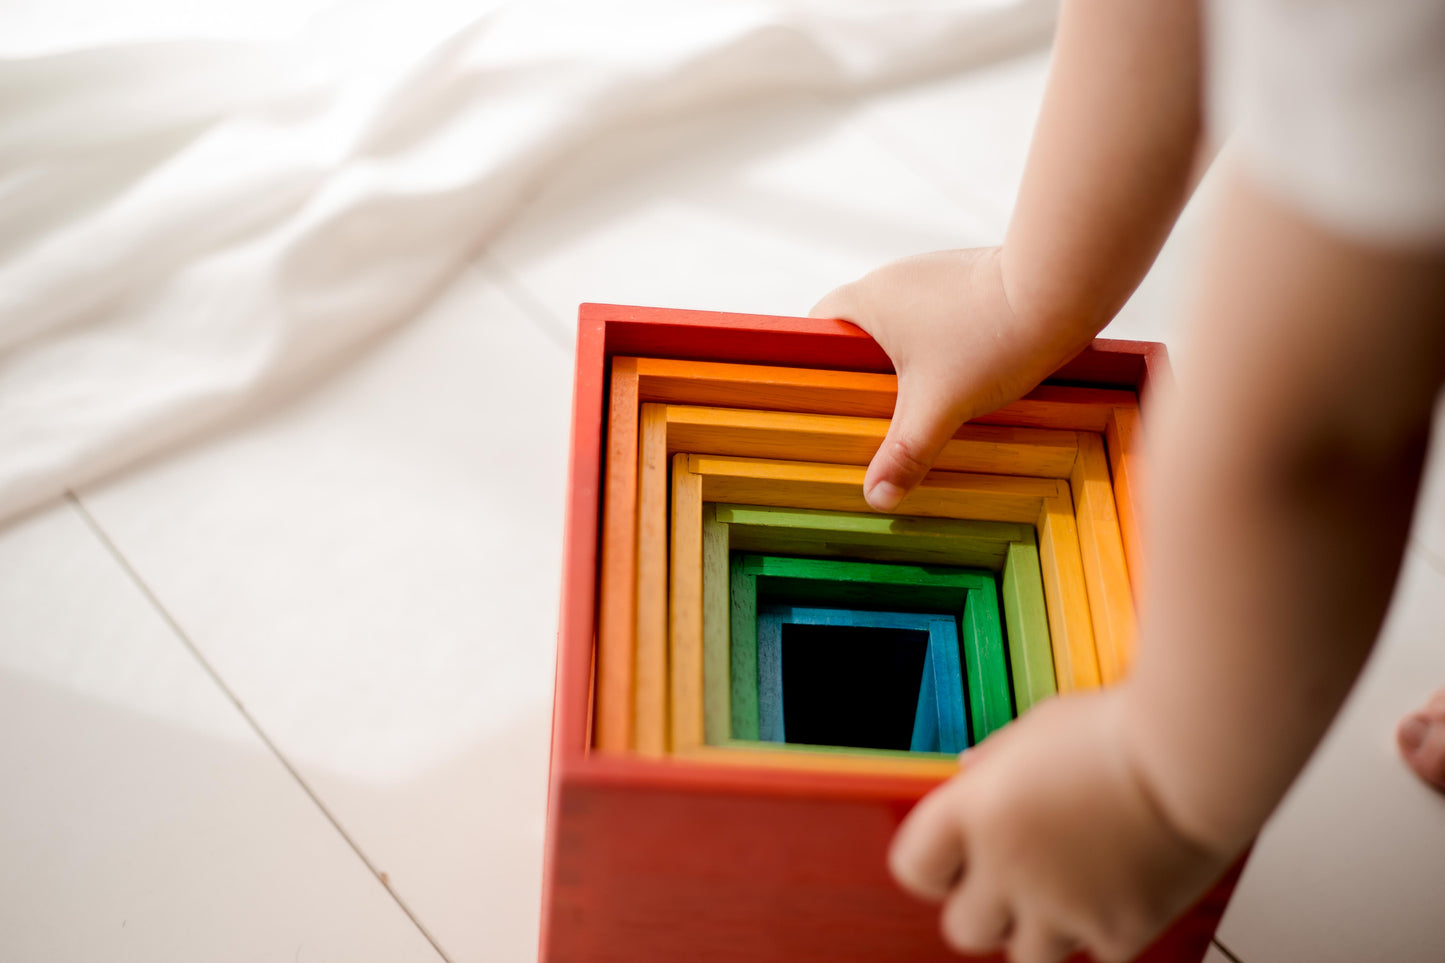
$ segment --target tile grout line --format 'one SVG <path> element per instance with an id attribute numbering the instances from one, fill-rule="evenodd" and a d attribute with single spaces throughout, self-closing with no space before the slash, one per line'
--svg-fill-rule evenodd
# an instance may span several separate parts
<path id="1" fill-rule="evenodd" d="M 433 948 L 444 963 L 452 963 L 434 937 L 393 889 L 382 873 L 363 852 L 358 844 L 245 707 L 241 701 L 178 623 L 81 501 L 74 491 L 67 490 L 66 497 L 81 518 L 199 665 L 237 710 L 247 724 L 284 768 L 368 870 Z"/>
<path id="2" fill-rule="evenodd" d="M 567 330 L 566 322 L 556 317 L 524 282 L 488 248 L 482 248 L 469 264 L 468 269 L 498 288 L 508 300 L 542 330 L 544 334 L 570 357 L 575 353 L 575 345 Z"/>
<path id="3" fill-rule="evenodd" d="M 1408 539 L 1408 546 L 1419 552 L 1426 564 L 1440 574 L 1445 575 L 1445 559 L 1422 540 L 1412 534 Z"/>
<path id="4" fill-rule="evenodd" d="M 1243 962 L 1216 937 L 1211 938 L 1212 945 L 1218 950 L 1232 963 L 1241 963 Z"/>

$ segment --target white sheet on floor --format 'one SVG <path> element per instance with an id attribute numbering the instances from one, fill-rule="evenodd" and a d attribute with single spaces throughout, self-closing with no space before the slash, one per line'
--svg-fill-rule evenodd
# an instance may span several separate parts
<path id="1" fill-rule="evenodd" d="M 968 67 L 1047 36 L 1055 0 L 538 0 L 510 3 L 358 0 L 336 7 L 317 0 L 257 6 L 249 20 L 232 10 L 226 22 L 194 14 L 195 4 L 158 11 L 154 0 L 86 4 L 85 0 L 20 0 L 0 16 L 0 520 L 211 428 L 324 374 L 347 351 L 412 315 L 469 261 L 519 202 L 562 162 L 626 123 L 691 115 L 744 98 L 789 90 L 847 91 Z"/>

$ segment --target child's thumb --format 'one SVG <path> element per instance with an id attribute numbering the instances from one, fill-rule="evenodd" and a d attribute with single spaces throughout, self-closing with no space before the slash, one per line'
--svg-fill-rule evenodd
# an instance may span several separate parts
<path id="1" fill-rule="evenodd" d="M 890 426 L 883 443 L 875 454 L 865 475 L 864 495 L 871 507 L 880 512 L 892 512 L 905 496 L 921 482 L 941 450 L 963 421 L 940 401 L 945 395 L 938 391 L 922 390 L 900 378 L 898 399 Z"/>

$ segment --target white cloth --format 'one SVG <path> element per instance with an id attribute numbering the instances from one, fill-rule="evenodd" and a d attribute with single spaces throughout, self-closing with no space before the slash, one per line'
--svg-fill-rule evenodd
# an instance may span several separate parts
<path id="1" fill-rule="evenodd" d="M 1391 244 L 1438 244 L 1445 240 L 1445 0 L 1217 0 L 1211 3 L 1207 36 L 1212 124 L 1222 133 L 1231 133 L 1240 160 L 1262 186 L 1331 229 L 1369 241 Z"/>
<path id="2" fill-rule="evenodd" d="M 635 0 L 428 4 L 405 0 L 358 0 L 324 12 L 299 31 L 284 10 L 244 27 L 117 15 L 115 0 L 94 8 L 117 31 L 111 40 L 84 15 L 47 30 L 43 15 L 57 0 L 28 7 L 20 0 L 0 34 L 0 520 L 186 438 L 325 370 L 331 358 L 415 313 L 502 224 L 513 205 L 567 155 L 619 123 L 695 113 L 740 97 L 787 89 L 849 90 L 965 67 L 1048 30 L 1055 0 Z M 299 22 L 312 14 L 303 4 L 279 5 Z"/>

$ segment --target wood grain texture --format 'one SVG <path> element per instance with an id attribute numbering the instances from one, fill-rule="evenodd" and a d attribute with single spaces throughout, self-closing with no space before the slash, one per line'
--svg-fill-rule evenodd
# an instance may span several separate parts
<path id="1" fill-rule="evenodd" d="M 931 644 L 926 654 L 923 674 L 915 709 L 914 723 L 909 749 L 913 752 L 936 752 L 940 750 L 941 742 L 938 690 L 932 659 L 932 647 Z"/>
<path id="2" fill-rule="evenodd" d="M 540 958 L 543 963 L 673 963 L 700 959 L 768 963 L 1004 963 L 1003 956 L 958 956 L 941 942 L 936 905 L 912 899 L 899 890 L 888 874 L 886 852 L 898 826 L 920 794 L 959 769 L 952 760 L 897 759 L 893 772 L 803 769 L 826 754 L 782 749 L 757 754 L 703 746 L 699 751 L 732 757 L 707 766 L 681 759 L 661 763 L 597 756 L 564 784 L 563 827 L 554 850 L 555 900 Z M 1201 963 L 1236 875 L 1232 873 L 1140 957 L 1136 963 Z"/>
<path id="3" fill-rule="evenodd" d="M 996 581 L 991 574 L 963 569 L 863 561 L 762 556 L 744 556 L 743 572 L 756 578 L 755 592 L 760 603 L 776 601 L 799 604 L 884 608 L 900 611 L 945 611 L 956 615 L 963 638 L 963 665 L 966 671 L 970 717 L 974 741 L 1000 728 L 1014 717 L 1004 637 L 998 610 Z M 950 690 L 943 687 L 924 693 L 947 698 Z M 958 664 L 955 657 L 949 657 L 947 665 Z M 1042 592 L 1037 602 L 1042 616 Z M 1047 634 L 1042 640 L 1047 654 Z"/>
<path id="4" fill-rule="evenodd" d="M 699 455 L 692 455 L 688 463 L 691 470 L 703 477 L 704 499 L 711 501 L 812 508 L 856 512 L 872 511 L 861 494 L 865 467 Z M 992 475 L 933 472 L 899 505 L 899 514 L 1031 523 L 1036 521 L 1042 501 L 1068 488 L 1057 480 Z"/>
<path id="5" fill-rule="evenodd" d="M 687 455 L 677 455 L 674 460 L 672 476 L 672 521 L 669 674 L 670 682 L 668 714 L 670 725 L 669 748 L 673 751 L 702 744 L 705 740 L 704 691 L 703 507 L 700 479 L 687 470 Z"/>
<path id="6" fill-rule="evenodd" d="M 1004 638 L 1000 617 L 996 584 L 991 581 L 988 590 L 970 593 L 967 607 L 959 621 L 963 656 L 963 665 L 967 680 L 970 718 L 971 744 L 976 744 L 1014 719 L 1014 711 Z"/>
<path id="7" fill-rule="evenodd" d="M 1088 590 L 1101 685 L 1109 685 L 1122 679 L 1131 660 L 1136 629 L 1134 606 L 1103 437 L 1096 433 L 1081 433 L 1079 453 L 1071 479 L 1071 485 L 1086 586 Z"/>
<path id="8" fill-rule="evenodd" d="M 640 401 L 687 405 L 704 405 L 774 411 L 890 418 L 896 401 L 897 378 L 891 374 L 795 367 L 786 367 L 638 357 Z M 1104 431 L 1111 407 L 1138 403 L 1133 391 L 1043 384 L 1021 399 L 975 419 L 970 423 L 1063 430 Z"/>
<path id="9" fill-rule="evenodd" d="M 706 505 L 703 518 L 703 669 L 705 742 L 715 744 L 731 737 L 730 628 L 731 618 L 729 591 L 730 576 L 727 526 L 716 521 L 715 505 Z"/>
<path id="10" fill-rule="evenodd" d="M 932 683 L 938 752 L 957 753 L 968 748 L 967 704 L 964 697 L 964 672 L 959 661 L 958 624 L 954 617 L 918 612 L 883 612 L 871 609 L 828 609 L 824 607 L 777 603 L 759 604 L 757 611 L 757 702 L 759 706 L 759 738 L 764 743 L 788 743 L 785 715 L 786 692 L 783 688 L 782 625 L 821 625 L 873 629 L 914 629 L 929 633 L 925 659 L 925 674 Z"/>
<path id="11" fill-rule="evenodd" d="M 1055 692 L 1053 660 L 1035 532 L 1032 525 L 939 519 L 912 518 L 726 504 L 709 506 L 718 525 L 724 529 L 739 573 L 744 561 L 735 554 L 741 550 L 770 554 L 847 555 L 846 565 L 860 565 L 859 560 L 912 563 L 930 566 L 979 568 L 979 561 L 992 562 L 1001 551 L 1005 560 L 1001 567 L 1011 679 L 1019 712 Z M 758 582 L 749 579 L 746 583 L 747 624 L 755 625 Z M 772 562 L 774 575 L 791 574 L 783 566 L 800 561 Z M 885 595 L 881 604 L 896 604 L 904 600 Z M 940 603 L 946 608 L 959 605 L 960 600 Z M 793 537 L 798 530 L 807 534 L 805 541 Z M 826 597 L 816 592 L 813 601 Z"/>
<path id="12" fill-rule="evenodd" d="M 928 632 L 929 639 L 924 670 L 933 684 L 939 751 L 956 754 L 969 746 L 957 620 L 953 616 L 924 613 L 822 607 L 776 603 L 759 604 L 758 640 L 760 740 L 769 743 L 787 743 L 784 719 L 785 694 L 782 676 L 781 627 L 788 624 L 910 629 Z"/>
<path id="13" fill-rule="evenodd" d="M 860 749 L 850 752 L 844 747 L 820 747 L 782 743 L 738 740 L 724 746 L 702 746 L 676 756 L 680 760 L 698 761 L 725 766 L 778 768 L 809 772 L 901 777 L 917 777 L 941 780 L 957 773 L 959 766 L 955 758 L 940 754 Z"/>
<path id="14" fill-rule="evenodd" d="M 933 693 L 937 724 L 937 744 L 934 748 L 943 753 L 959 753 L 971 745 L 967 714 L 972 708 L 964 694 L 965 683 L 963 661 L 960 655 L 959 622 L 934 618 L 928 623 L 930 639 L 926 655 L 925 673 Z"/>
<path id="15" fill-rule="evenodd" d="M 1092 623 L 1072 502 L 1066 486 L 1056 497 L 1046 500 L 1038 520 L 1041 565 L 1054 662 L 1056 687 L 1060 693 L 1093 689 L 1099 686 L 1098 662 L 1093 638 Z"/>
<path id="16" fill-rule="evenodd" d="M 861 465 L 866 463 L 887 431 L 887 420 L 788 414 L 679 406 L 666 406 L 668 449 L 744 451 L 756 446 L 766 450 L 806 452 L 816 457 L 851 457 Z M 944 467 L 976 467 L 998 471 L 1006 463 L 1018 463 L 1024 471 L 1051 477 L 1068 471 L 1076 460 L 1078 433 L 979 426 L 945 450 Z M 639 635 L 639 665 L 650 656 L 644 629 Z M 909 502 L 925 514 L 928 485 Z M 847 506 L 861 502 L 856 485 L 844 494 Z M 1014 519 L 1026 519 L 1034 510 L 1029 506 L 1018 509 Z M 1001 514 L 995 507 L 984 505 L 975 514 L 990 515 Z M 650 691 L 638 699 L 651 699 Z"/>
<path id="17" fill-rule="evenodd" d="M 631 750 L 634 711 L 633 664 L 636 597 L 638 403 L 635 359 L 620 358 L 613 361 L 609 391 L 606 480 L 603 498 L 602 560 L 599 603 L 596 699 L 594 717 L 594 746 L 602 752 Z"/>
<path id="18" fill-rule="evenodd" d="M 922 752 L 864 747 L 853 747 L 818 745 L 799 743 L 776 743 L 733 739 L 723 744 L 718 748 L 748 751 L 802 753 L 832 757 L 865 758 L 892 760 L 940 762 L 953 764 L 957 761 L 957 753 Z"/>
<path id="19" fill-rule="evenodd" d="M 1143 537 L 1141 524 L 1145 487 L 1145 465 L 1140 412 L 1137 406 L 1121 406 L 1113 409 L 1105 430 L 1105 441 L 1113 477 L 1114 494 L 1128 570 L 1135 598 L 1142 597 L 1142 580 L 1145 575 Z"/>
<path id="20" fill-rule="evenodd" d="M 1019 540 L 1010 544 L 1000 583 L 1008 640 L 1013 692 L 1017 714 L 1021 715 L 1035 704 L 1055 694 L 1057 690 L 1038 549 L 1032 531 L 1027 541 Z"/>
<path id="21" fill-rule="evenodd" d="M 668 451 L 796 460 L 867 466 L 885 438 L 890 419 L 725 408 L 668 405 Z M 1026 477 L 1068 478 L 1077 452 L 1076 432 L 984 425 L 964 425 L 944 447 L 934 461 L 935 470 L 1002 474 Z"/>
<path id="22" fill-rule="evenodd" d="M 731 549 L 772 553 L 846 557 L 860 559 L 960 566 L 1001 571 L 1011 542 L 1034 539 L 1032 524 L 972 521 L 759 506 L 717 505 L 717 520 L 728 525 Z"/>
<path id="23" fill-rule="evenodd" d="M 654 963 L 690 958 L 701 947 L 724 947 L 731 958 L 767 963 L 961 960 L 938 937 L 936 908 L 906 898 L 887 875 L 885 854 L 892 835 L 909 808 L 957 768 L 952 762 L 888 761 L 894 768 L 878 770 L 878 760 L 850 759 L 858 771 L 841 771 L 821 753 L 758 752 L 773 762 L 745 759 L 751 753 L 710 750 L 729 758 L 708 765 L 588 751 L 587 715 L 598 614 L 596 601 L 606 365 L 613 356 L 650 355 L 781 366 L 800 365 L 888 371 L 887 357 L 863 331 L 841 322 L 606 305 L 583 305 L 578 324 L 555 701 L 539 959 L 551 963 L 588 959 Z M 1203 958 L 1238 874 L 1239 864 L 1139 959 L 1143 963 L 1196 963 Z M 1125 363 L 1142 352 L 1098 340 L 1060 370 L 1059 377 L 1117 388 L 1141 387 Z M 804 755 L 808 768 L 789 758 Z"/>
<path id="24" fill-rule="evenodd" d="M 592 700 L 595 672 L 600 515 L 608 374 L 607 325 L 601 319 L 579 320 L 574 364 L 571 441 L 568 463 L 562 553 L 561 592 L 558 619 L 558 650 L 551 747 L 553 773 L 589 758 L 592 741 L 588 710 Z M 548 839 L 556 837 L 556 827 L 549 814 Z M 550 884 L 550 876 L 544 876 L 544 885 Z"/>
<path id="25" fill-rule="evenodd" d="M 767 606 L 759 601 L 756 635 L 758 726 L 758 740 L 769 743 L 783 743 L 787 742 L 784 718 L 784 700 L 781 653 L 781 622 L 775 613 L 770 613 Z"/>
<path id="26" fill-rule="evenodd" d="M 799 558 L 770 555 L 747 554 L 743 558 L 743 572 L 758 579 L 757 591 L 761 601 L 792 600 L 860 605 L 877 605 L 933 608 L 961 613 L 968 591 L 994 591 L 995 580 L 990 572 L 952 567 L 844 559 Z"/>
<path id="27" fill-rule="evenodd" d="M 758 697 L 757 626 L 756 580 L 744 574 L 742 559 L 735 556 L 730 559 L 730 665 L 729 678 L 732 736 L 737 739 L 758 740 L 760 731 Z"/>
<path id="28" fill-rule="evenodd" d="M 634 750 L 647 755 L 662 755 L 667 749 L 668 551 L 668 466 L 666 452 L 665 409 L 658 405 L 643 405 L 641 410 L 638 485 L 637 620 L 635 653 Z"/>
<path id="29" fill-rule="evenodd" d="M 1056 684 L 1061 691 L 1098 686 L 1098 665 L 1072 503 L 1067 484 L 1055 479 L 1032 479 L 1003 476 L 932 473 L 927 482 L 930 510 L 987 518 L 988 512 L 998 512 L 1015 521 L 1030 514 L 1048 534 L 1039 540 L 1049 566 L 1041 567 L 1051 640 L 1063 633 L 1063 645 L 1054 644 L 1055 676 L 1068 681 Z M 862 467 L 703 456 L 682 456 L 678 463 L 702 478 L 702 498 L 714 497 L 713 480 L 742 476 L 749 485 L 760 485 L 776 495 L 779 484 L 800 483 L 805 489 L 787 491 L 787 502 L 809 508 L 808 498 L 835 498 L 836 491 L 818 495 L 817 484 L 835 484 L 840 472 L 849 497 L 859 498 Z M 730 672 L 734 736 L 749 737 L 750 706 L 737 704 L 747 691 Z M 990 733 L 1009 718 L 1007 697 L 991 701 L 999 710 L 992 718 L 980 716 L 974 726 Z M 969 681 L 982 692 L 1007 678 L 1001 672 L 985 681 L 981 673 Z M 768 677 L 763 673 L 764 649 L 759 645 L 755 650 L 760 693 Z M 767 704 L 759 699 L 759 737 L 768 739 L 771 733 L 760 709 Z M 733 655 L 748 666 L 747 649 L 735 646 Z M 739 490 L 723 487 L 722 497 L 735 497 Z M 999 666 L 1002 649 L 988 664 Z M 986 664 L 979 649 L 979 666 Z M 699 629 L 697 650 L 703 646 Z"/>
<path id="30" fill-rule="evenodd" d="M 654 670 L 658 613 L 640 608 L 652 597 L 642 581 L 657 584 L 644 562 L 639 563 L 636 595 L 627 592 L 625 565 L 603 565 L 607 583 L 602 592 L 604 641 L 599 637 L 598 715 L 598 744 L 615 744 L 615 732 L 627 730 L 627 714 L 618 709 L 613 693 L 626 693 L 635 679 L 627 670 L 645 673 Z M 668 406 L 677 413 L 679 429 L 703 433 L 691 439 L 694 447 L 714 443 L 726 450 L 743 450 L 747 438 L 727 435 L 732 429 L 771 437 L 775 451 L 798 450 L 811 431 L 819 454 L 850 458 L 864 464 L 887 428 L 884 420 L 734 411 Z M 1005 461 L 1022 459 L 1020 471 L 1047 474 L 1061 472 L 1074 461 L 1077 443 L 1073 431 L 1031 431 L 1027 429 L 965 426 L 951 451 L 945 451 L 945 465 L 999 469 Z M 626 515 L 628 480 L 625 470 L 628 433 L 624 407 L 642 395 L 639 374 L 635 392 L 618 392 L 612 417 L 618 427 L 609 438 L 611 466 L 616 466 L 616 493 L 610 518 L 619 528 Z M 1103 405 L 1122 400 L 1079 389 L 1044 390 L 1031 404 L 1050 406 L 1065 404 Z M 651 678 L 643 681 L 644 692 L 633 694 L 633 724 L 656 725 Z M 948 514 L 931 505 L 927 480 L 902 508 L 923 515 Z M 834 508 L 868 510 L 859 493 L 834 485 Z M 630 622 L 635 619 L 636 662 L 633 666 L 614 643 Z M 1030 511 L 1023 507 L 1010 516 L 986 504 L 972 514 L 1026 522 Z M 656 751 L 656 739 L 650 735 L 633 738 L 640 750 Z M 627 373 L 629 384 L 639 361 L 620 358 L 616 366 Z M 611 539 L 621 553 L 628 547 L 624 537 Z M 996 557 L 976 561 L 998 568 L 1000 560 Z M 639 538 L 644 538 L 647 522 L 639 519 Z M 738 489 L 733 498 L 746 499 L 746 489 Z"/>

